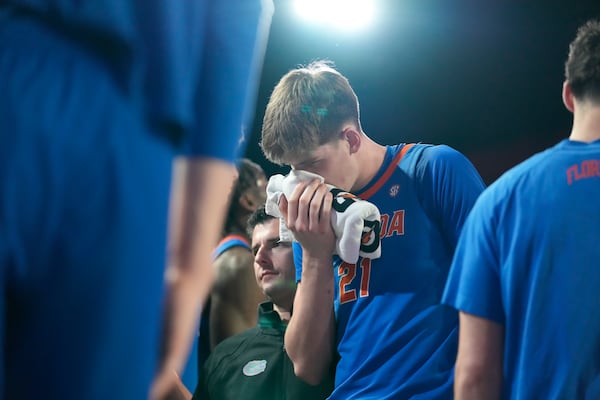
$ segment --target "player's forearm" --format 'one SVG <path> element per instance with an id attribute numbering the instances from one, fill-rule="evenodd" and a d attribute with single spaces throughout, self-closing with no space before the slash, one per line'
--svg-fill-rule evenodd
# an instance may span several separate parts
<path id="1" fill-rule="evenodd" d="M 176 281 L 169 282 L 166 289 L 167 295 L 164 312 L 163 333 L 163 368 L 167 367 L 180 373 L 187 359 L 192 342 L 198 327 L 198 322 L 202 305 L 210 288 L 210 280 L 203 277 L 203 283 L 192 282 L 181 275 Z"/>
<path id="2" fill-rule="evenodd" d="M 170 209 L 169 242 L 169 268 L 178 273 L 193 275 L 208 276 L 213 282 L 214 276 L 212 265 L 212 253 L 219 238 L 227 207 L 227 198 L 232 187 L 235 174 L 235 165 L 217 159 L 199 158 L 195 159 L 182 157 L 175 160 Z"/>
<path id="3" fill-rule="evenodd" d="M 474 369 L 462 364 L 458 359 L 456 366 L 455 373 L 454 396 L 456 400 L 478 400 L 483 399 L 496 400 L 501 398 L 502 374 L 500 370 L 486 369 Z"/>
<path id="4" fill-rule="evenodd" d="M 176 161 L 172 190 L 169 253 L 168 267 L 166 276 L 168 301 L 166 312 L 172 315 L 167 321 L 173 324 L 172 329 L 165 331 L 175 333 L 184 329 L 193 332 L 202 306 L 208 296 L 214 280 L 214 270 L 212 266 L 212 252 L 219 239 L 227 204 L 222 200 L 228 196 L 234 177 L 234 167 L 226 162 L 212 159 L 193 159 L 183 158 Z M 171 349 L 178 348 L 179 343 L 172 343 Z M 170 341 L 177 341 L 172 337 Z"/>
<path id="5" fill-rule="evenodd" d="M 178 159 L 175 166 L 172 189 L 168 252 L 168 265 L 166 275 L 166 301 L 164 311 L 161 362 L 158 375 L 153 388 L 153 396 L 159 399 L 172 383 L 169 377 L 172 371 L 180 372 L 187 359 L 198 321 L 202 306 L 208 295 L 214 279 L 214 274 L 211 263 L 212 251 L 218 240 L 225 213 L 226 203 L 222 200 L 228 196 L 234 176 L 233 166 L 225 162 L 212 159 Z"/>
<path id="6" fill-rule="evenodd" d="M 501 396 L 503 377 L 501 355 L 501 351 L 498 351 L 499 355 L 495 357 L 481 357 L 478 355 L 485 352 L 480 349 L 476 351 L 480 354 L 473 354 L 459 344 L 459 349 L 455 369 L 454 397 L 458 400 L 475 400 L 480 399 L 499 400 Z M 464 345 L 465 338 L 461 336 L 460 339 Z M 488 331 L 483 331 L 484 335 Z M 490 337 L 495 336 L 490 333 Z"/>
<path id="7" fill-rule="evenodd" d="M 459 315 L 459 341 L 457 357 L 455 368 L 455 398 L 459 400 L 482 399 L 500 399 L 503 381 L 503 368 L 504 330 L 503 325 L 479 316 L 461 311 Z"/>
<path id="8" fill-rule="evenodd" d="M 333 306 L 333 275 L 331 271 L 331 258 L 320 260 L 312 260 L 304 255 L 302 279 L 298 286 L 294 303 L 293 312 L 289 325 L 286 331 L 285 342 L 286 350 L 294 365 L 294 370 L 297 376 L 309 383 L 315 385 L 321 382 L 323 378 L 330 368 L 333 357 L 335 328 Z"/>

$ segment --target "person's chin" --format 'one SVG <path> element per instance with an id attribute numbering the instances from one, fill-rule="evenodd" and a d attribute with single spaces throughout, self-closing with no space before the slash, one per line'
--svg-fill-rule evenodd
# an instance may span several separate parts
<path id="1" fill-rule="evenodd" d="M 263 278 L 262 285 L 263 290 L 268 296 L 270 292 L 271 293 L 277 292 L 281 290 L 282 286 L 282 284 L 281 280 L 274 276 L 272 276 L 271 279 L 266 280 L 264 279 Z"/>
<path id="2" fill-rule="evenodd" d="M 275 283 L 279 280 L 279 276 L 276 274 L 266 274 L 262 276 L 261 280 L 264 286 L 265 285 L 271 285 Z"/>

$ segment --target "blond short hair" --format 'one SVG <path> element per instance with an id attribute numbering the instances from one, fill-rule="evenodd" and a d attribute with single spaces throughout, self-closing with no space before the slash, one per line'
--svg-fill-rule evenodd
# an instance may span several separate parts
<path id="1" fill-rule="evenodd" d="M 266 108 L 262 129 L 261 147 L 267 159 L 278 164 L 289 164 L 289 160 L 303 155 L 313 150 L 318 146 L 328 143 L 338 138 L 342 126 L 350 123 L 360 130 L 359 105 L 358 98 L 349 83 L 348 79 L 332 67 L 331 63 L 324 61 L 316 61 L 306 66 L 295 69 L 284 75 L 275 87 Z"/>

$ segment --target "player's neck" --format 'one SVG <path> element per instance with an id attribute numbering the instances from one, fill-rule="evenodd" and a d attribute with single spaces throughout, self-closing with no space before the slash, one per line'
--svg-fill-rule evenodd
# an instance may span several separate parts
<path id="1" fill-rule="evenodd" d="M 359 161 L 360 169 L 358 177 L 352 188 L 353 192 L 361 191 L 376 175 L 384 162 L 386 151 L 386 147 L 377 143 L 365 136 L 366 140 L 365 139 L 361 145 L 362 147 Z"/>
<path id="2" fill-rule="evenodd" d="M 573 126 L 569 139 L 571 140 L 589 143 L 600 139 L 600 105 L 596 105 L 592 106 L 588 104 L 588 105 L 576 109 L 574 113 Z"/>
<path id="3" fill-rule="evenodd" d="M 289 322 L 291 315 L 291 311 L 288 309 L 281 308 L 275 305 L 274 308 L 277 313 L 278 313 L 281 320 L 283 322 L 287 324 Z"/>
<path id="4" fill-rule="evenodd" d="M 281 320 L 286 323 L 290 321 L 291 313 L 293 302 L 293 296 L 289 299 L 272 299 L 273 303 L 274 310 L 279 314 Z"/>

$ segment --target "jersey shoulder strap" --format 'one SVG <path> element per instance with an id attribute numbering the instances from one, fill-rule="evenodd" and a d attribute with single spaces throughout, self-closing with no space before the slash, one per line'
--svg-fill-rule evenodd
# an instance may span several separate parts
<path id="1" fill-rule="evenodd" d="M 237 235 L 227 235 L 218 243 L 213 253 L 213 260 L 218 257 L 226 251 L 234 247 L 243 247 L 249 250 L 251 249 L 250 243 L 243 236 Z"/>

